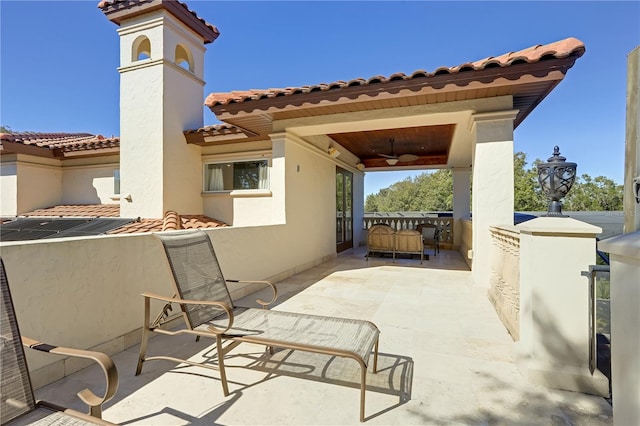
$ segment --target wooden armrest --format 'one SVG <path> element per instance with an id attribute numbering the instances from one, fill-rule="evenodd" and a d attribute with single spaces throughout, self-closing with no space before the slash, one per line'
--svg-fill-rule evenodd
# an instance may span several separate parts
<path id="1" fill-rule="evenodd" d="M 84 389 L 78 393 L 79 398 L 90 407 L 90 414 L 95 417 L 101 418 L 101 406 L 112 398 L 117 391 L 119 382 L 117 369 L 112 359 L 107 355 L 101 352 L 54 346 L 31 339 L 27 337 L 21 336 L 22 344 L 26 347 L 36 350 L 55 354 L 89 359 L 99 364 L 105 374 L 106 382 L 106 389 L 103 397 L 98 397 L 90 389 Z"/>
<path id="2" fill-rule="evenodd" d="M 277 293 L 277 289 L 274 284 L 268 281 L 259 280 L 255 281 L 251 280 L 234 280 L 228 279 L 224 281 L 235 283 L 246 283 L 250 284 L 252 283 L 261 284 L 265 284 L 270 287 L 273 293 L 272 299 L 268 302 L 266 302 L 261 299 L 257 299 L 256 302 L 260 304 L 264 308 L 270 305 L 276 301 L 278 295 Z"/>
<path id="3" fill-rule="evenodd" d="M 183 299 L 174 297 L 170 297 L 159 295 L 152 293 L 145 292 L 140 295 L 148 299 L 150 298 L 163 301 L 170 303 L 193 305 L 216 306 L 222 308 L 228 316 L 228 323 L 224 329 L 220 329 L 211 325 L 208 327 L 213 333 L 222 334 L 232 327 L 234 319 L 232 308 L 227 304 L 223 302 L 211 301 L 203 301 Z"/>

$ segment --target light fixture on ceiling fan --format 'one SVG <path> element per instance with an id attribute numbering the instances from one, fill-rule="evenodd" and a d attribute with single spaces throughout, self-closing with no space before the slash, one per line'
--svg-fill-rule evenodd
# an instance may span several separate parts
<path id="1" fill-rule="evenodd" d="M 383 154 L 378 154 L 379 156 L 384 157 L 388 165 L 393 166 L 400 162 L 409 162 L 417 160 L 419 157 L 415 155 L 411 154 L 403 154 L 399 156 L 394 155 L 394 139 L 390 139 L 391 151 L 391 155 Z"/>

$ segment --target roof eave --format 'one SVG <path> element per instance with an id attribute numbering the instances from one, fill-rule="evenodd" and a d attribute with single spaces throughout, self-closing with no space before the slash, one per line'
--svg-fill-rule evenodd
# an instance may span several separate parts
<path id="1" fill-rule="evenodd" d="M 5 153 L 22 154 L 41 157 L 62 159 L 64 155 L 61 149 L 55 148 L 42 147 L 3 140 L 1 144 L 0 152 Z"/>
<path id="2" fill-rule="evenodd" d="M 123 20 L 128 19 L 162 9 L 166 10 L 198 34 L 203 40 L 205 44 L 212 43 L 219 35 L 217 28 L 199 18 L 184 5 L 176 0 L 149 0 L 144 2 L 115 2 L 111 3 L 107 2 L 101 2 L 98 6 L 109 20 L 120 26 Z"/>
<path id="3" fill-rule="evenodd" d="M 466 71 L 455 73 L 446 73 L 428 77 L 416 78 L 386 82 L 377 82 L 322 91 L 303 92 L 286 95 L 282 94 L 274 96 L 263 96 L 256 98 L 246 98 L 240 102 L 218 103 L 208 106 L 211 111 L 218 116 L 225 114 L 235 114 L 239 112 L 250 113 L 256 111 L 263 111 L 273 108 L 282 108 L 288 106 L 300 106 L 304 104 L 313 104 L 321 101 L 335 101 L 346 98 L 354 99 L 361 95 L 375 96 L 381 93 L 393 93 L 403 89 L 416 91 L 427 86 L 440 90 L 449 85 L 464 87 L 473 82 L 492 83 L 501 78 L 514 82 L 523 76 L 530 75 L 534 77 L 545 77 L 555 71 L 560 71 L 562 76 L 558 81 L 562 79 L 577 58 L 568 63 L 567 59 L 551 59 L 535 63 Z"/>

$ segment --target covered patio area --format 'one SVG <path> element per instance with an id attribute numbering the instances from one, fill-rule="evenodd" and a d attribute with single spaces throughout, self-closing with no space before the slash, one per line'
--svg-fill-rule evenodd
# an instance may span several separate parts
<path id="1" fill-rule="evenodd" d="M 367 424 L 556 424 L 587 425 L 612 424 L 612 409 L 604 398 L 578 393 L 552 390 L 528 383 L 520 373 L 514 361 L 515 344 L 500 321 L 486 295 L 486 289 L 474 286 L 471 273 L 459 252 L 443 250 L 422 264 L 413 259 L 364 258 L 365 249 L 361 247 L 342 252 L 338 257 L 276 283 L 281 294 L 276 309 L 281 310 L 369 319 L 381 329 L 379 372 L 367 377 L 366 414 Z M 359 372 L 355 362 L 322 355 L 280 350 L 270 357 L 262 347 L 243 344 L 234 350 L 227 365 L 249 368 L 227 368 L 231 394 L 224 398 L 217 373 L 203 368 L 176 365 L 165 361 L 149 361 L 140 377 L 134 375 L 139 346 L 132 347 L 113 356 L 120 374 L 120 387 L 114 399 L 105 405 L 103 419 L 122 424 L 175 425 L 182 424 L 292 424 L 358 424 Z M 75 394 L 89 384 L 94 390 L 101 382 L 101 372 L 90 367 L 38 390 L 36 397 L 85 411 Z M 163 352 L 206 362 L 214 361 L 215 351 L 211 341 L 194 342 L 193 338 L 176 339 L 159 336 L 150 341 L 149 353 Z M 254 303 L 257 293 L 240 300 L 239 304 Z"/>

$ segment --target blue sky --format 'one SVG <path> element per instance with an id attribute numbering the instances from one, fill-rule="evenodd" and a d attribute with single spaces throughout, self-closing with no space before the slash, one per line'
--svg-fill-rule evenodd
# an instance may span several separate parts
<path id="1" fill-rule="evenodd" d="M 200 17 L 217 26 L 222 35 L 207 47 L 203 98 L 211 92 L 306 85 L 424 69 L 430 72 L 441 66 L 452 66 L 570 37 L 584 41 L 587 50 L 556 89 L 534 111 L 515 132 L 515 150 L 525 152 L 529 163 L 550 157 L 556 144 L 567 159 L 578 163 L 578 173 L 610 178 L 619 183 L 623 182 L 627 55 L 640 44 L 640 1 L 565 2 L 545 1 L 528 2 L 344 1 L 303 2 L 289 1 L 191 1 L 186 2 Z M 0 1 L 0 123 L 17 131 L 72 132 L 119 135 L 119 51 L 117 28 L 97 7 L 98 1 Z M 365 179 L 365 195 L 420 172 L 368 173 Z M 211 112 L 203 108 L 205 125 L 218 122 Z"/>

